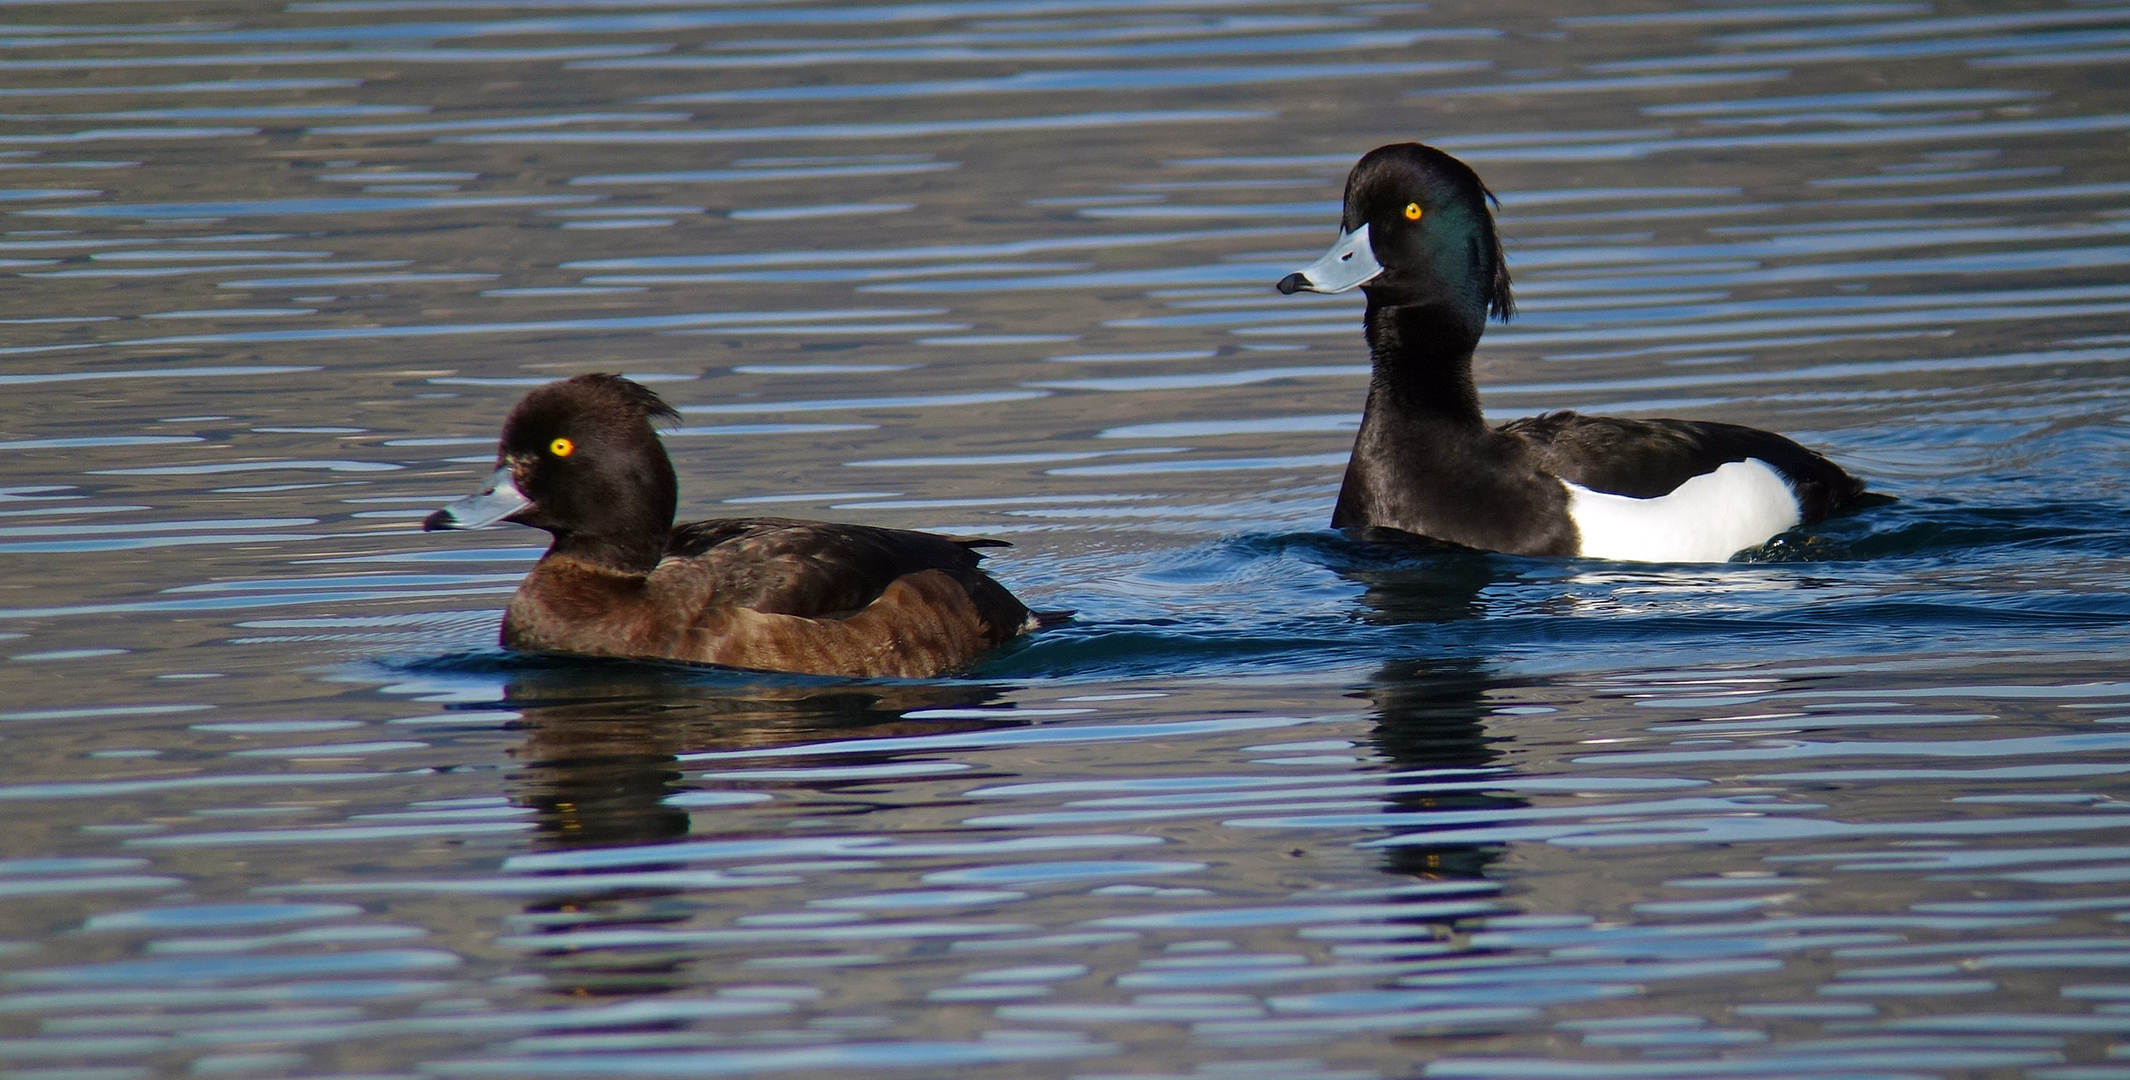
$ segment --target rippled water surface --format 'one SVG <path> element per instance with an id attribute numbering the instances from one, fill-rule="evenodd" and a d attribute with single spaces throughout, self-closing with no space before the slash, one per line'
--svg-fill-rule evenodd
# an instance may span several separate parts
<path id="1" fill-rule="evenodd" d="M 2130 131 L 2130 8 L 2107 0 L 1313 3 L 1302 0 L 297 0 L 20 2 L 0 34 L 0 453 L 0 1070 L 24 1078 L 919 1076 L 1218 1080 L 2130 1077 Z M 1896 500 L 1719 565 L 1669 568 L 1371 547 L 1323 529 L 1365 389 L 1357 297 L 1277 296 L 1269 286 L 1331 240 L 1344 170 L 1371 146 L 1417 138 L 1464 156 L 1499 194 L 1521 315 L 1487 336 L 1477 373 L 1498 416 L 1565 407 L 1753 422 L 1822 447 Z M 779 513 L 1006 537 L 995 572 L 1034 603 L 1079 615 L 951 680 L 865 683 L 510 656 L 493 644 L 501 606 L 539 547 L 526 529 L 423 536 L 418 519 L 484 476 L 501 416 L 524 388 L 581 371 L 631 372 L 675 402 L 684 516 Z"/>

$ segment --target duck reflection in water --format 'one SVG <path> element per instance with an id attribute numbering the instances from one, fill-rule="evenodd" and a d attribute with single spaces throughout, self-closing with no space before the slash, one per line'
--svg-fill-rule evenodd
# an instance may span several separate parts
<path id="1" fill-rule="evenodd" d="M 543 659 L 524 661 L 506 687 L 505 704 L 520 714 L 523 737 L 506 784 L 513 804 L 534 811 L 535 845 L 551 849 L 622 848 L 682 841 L 694 832 L 691 803 L 708 816 L 740 812 L 757 792 L 704 790 L 690 785 L 682 762 L 687 755 L 781 746 L 847 737 L 929 735 L 1008 725 L 997 721 L 964 718 L 908 719 L 909 711 L 980 706 L 997 699 L 1000 691 L 977 683 L 825 683 L 616 661 Z M 688 922 L 718 895 L 698 886 L 600 883 L 579 891 L 546 894 L 512 920 L 524 934 L 554 933 L 560 941 L 589 924 L 604 929 L 646 928 Z M 551 989 L 572 995 L 631 996 L 677 990 L 700 981 L 686 970 L 705 959 L 692 952 L 560 949 L 537 956 Z M 845 790 L 864 781 L 787 779 L 777 782 L 779 791 L 803 790 L 782 803 L 811 817 L 862 816 L 876 807 Z M 700 839 L 750 838 L 791 818 L 766 821 L 761 811 L 746 811 L 742 832 L 717 832 Z M 702 869 L 682 861 L 661 862 L 652 853 L 626 870 L 651 872 Z M 837 764 L 869 764 L 870 755 L 837 755 Z"/>
<path id="2" fill-rule="evenodd" d="M 658 843 L 688 836 L 691 826 L 680 755 L 770 747 L 836 738 L 937 734 L 1002 725 L 994 721 L 965 719 L 907 720 L 904 713 L 930 709 L 975 707 L 996 699 L 1000 691 L 977 682 L 902 683 L 742 682 L 741 677 L 635 663 L 588 661 L 531 662 L 508 683 L 504 703 L 520 714 L 525 740 L 513 753 L 520 763 L 510 779 L 512 801 L 535 812 L 539 838 L 547 847 L 608 846 Z M 841 803 L 836 813 L 863 813 Z"/>
<path id="3" fill-rule="evenodd" d="M 1375 723 L 1372 744 L 1388 771 L 1404 774 L 1442 771 L 1444 787 L 1436 789 L 1428 776 L 1413 776 L 1396 782 L 1418 790 L 1394 791 L 1385 801 L 1385 814 L 1428 815 L 1522 807 L 1527 800 L 1449 785 L 1473 779 L 1466 771 L 1496 767 L 1502 757 L 1485 725 L 1497 707 L 1493 694 L 1504 685 L 1481 658 L 1444 651 L 1444 656 L 1388 660 L 1351 696 L 1368 700 Z M 1449 624 L 1482 618 L 1484 590 L 1502 580 L 1500 563 L 1489 555 L 1407 537 L 1380 544 L 1350 536 L 1330 560 L 1335 573 L 1365 587 L 1361 598 L 1371 620 L 1383 625 Z M 1426 878 L 1483 878 L 1502 850 L 1498 844 L 1441 844 L 1383 847 L 1387 873 Z M 1389 826 L 1384 833 L 1451 830 L 1453 823 L 1421 819 L 1421 823 Z"/>
<path id="4" fill-rule="evenodd" d="M 1483 723 L 1491 713 L 1489 694 L 1498 682 L 1478 660 L 1395 660 L 1378 669 L 1362 696 L 1370 700 L 1375 721 L 1372 743 L 1391 769 L 1404 773 L 1445 770 L 1444 782 L 1472 779 L 1457 773 L 1494 767 L 1502 756 Z M 1387 873 L 1432 878 L 1486 878 L 1488 867 L 1503 853 L 1499 844 L 1440 844 L 1383 847 Z M 1393 793 L 1386 801 L 1385 812 L 1399 814 L 1445 815 L 1461 811 L 1490 811 L 1527 806 L 1526 800 L 1472 789 L 1424 790 Z M 1455 826 L 1439 822 L 1390 827 L 1386 833 L 1445 830 Z M 1427 785 L 1426 777 L 1399 782 Z"/>

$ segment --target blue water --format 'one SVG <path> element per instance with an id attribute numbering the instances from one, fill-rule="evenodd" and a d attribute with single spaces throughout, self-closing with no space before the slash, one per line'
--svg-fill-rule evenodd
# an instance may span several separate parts
<path id="1" fill-rule="evenodd" d="M 1138 1080 L 2130 1078 L 2130 587 L 2129 6 L 1890 1 L 1620 5 L 994 0 L 926 4 L 627 0 L 346 0 L 192 8 L 88 1 L 11 6 L 0 57 L 0 752 L 0 1073 L 36 1080 L 883 1075 Z M 1498 419 L 1558 408 L 1751 422 L 1826 450 L 1888 500 L 1714 566 L 1529 559 L 1368 543 L 1324 529 L 1366 387 L 1357 300 L 1271 290 L 1332 238 L 1345 169 L 1371 146 L 1415 138 L 1458 153 L 1497 191 L 1520 314 L 1487 334 L 1476 373 Z M 672 400 L 684 516 L 799 515 L 1008 538 L 991 567 L 1034 606 L 1077 613 L 951 679 L 867 682 L 509 655 L 494 644 L 500 609 L 540 547 L 526 530 L 422 535 L 420 519 L 486 475 L 500 418 L 526 388 L 583 371 L 628 372 Z"/>

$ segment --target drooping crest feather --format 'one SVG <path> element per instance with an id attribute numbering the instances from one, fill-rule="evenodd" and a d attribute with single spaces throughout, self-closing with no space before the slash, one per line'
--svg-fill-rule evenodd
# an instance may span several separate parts
<path id="1" fill-rule="evenodd" d="M 656 422 L 678 422 L 681 418 L 680 413 L 653 390 L 625 377 L 606 373 L 591 373 L 578 376 L 568 381 L 594 387 L 621 398 L 642 411 L 646 419 Z"/>
<path id="2" fill-rule="evenodd" d="M 1514 313 L 1514 301 L 1511 288 L 1511 280 L 1498 231 L 1493 215 L 1488 214 L 1485 236 L 1493 268 L 1488 309 L 1492 315 L 1506 322 Z M 1474 173 L 1473 179 L 1486 201 L 1498 212 L 1501 200 Z"/>

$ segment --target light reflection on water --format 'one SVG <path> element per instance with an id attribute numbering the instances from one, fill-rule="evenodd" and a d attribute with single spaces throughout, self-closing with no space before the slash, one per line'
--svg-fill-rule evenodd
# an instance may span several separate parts
<path id="1" fill-rule="evenodd" d="M 1952 10 L 1908 0 L 1576 12 L 1508 6 L 975 0 L 938 4 L 661 4 L 626 0 L 321 0 L 191 21 L 99 3 L 22 7 L 0 41 L 0 267 L 16 284 L 1 301 L 0 660 L 10 834 L 0 849 L 0 1070 L 25 1077 L 939 1075 L 1105 1078 L 2122 1077 L 2129 870 L 2126 471 L 2124 60 L 2130 9 L 2094 3 Z M 1359 152 L 1422 137 L 1473 161 L 1499 194 L 1521 317 L 1489 333 L 1477 374 L 1499 418 L 1568 406 L 1757 422 L 1826 448 L 1897 501 L 1712 567 L 1617 566 L 1390 549 L 1322 531 L 1365 388 L 1356 297 L 1278 297 L 1269 284 L 1322 250 Z M 1025 597 L 1079 614 L 953 680 L 882 684 L 508 656 L 493 644 L 498 608 L 538 549 L 532 534 L 418 535 L 418 519 L 483 473 L 499 418 L 523 388 L 585 370 L 629 372 L 689 416 L 669 434 L 688 514 L 790 513 L 1014 538 L 993 565 Z"/>

